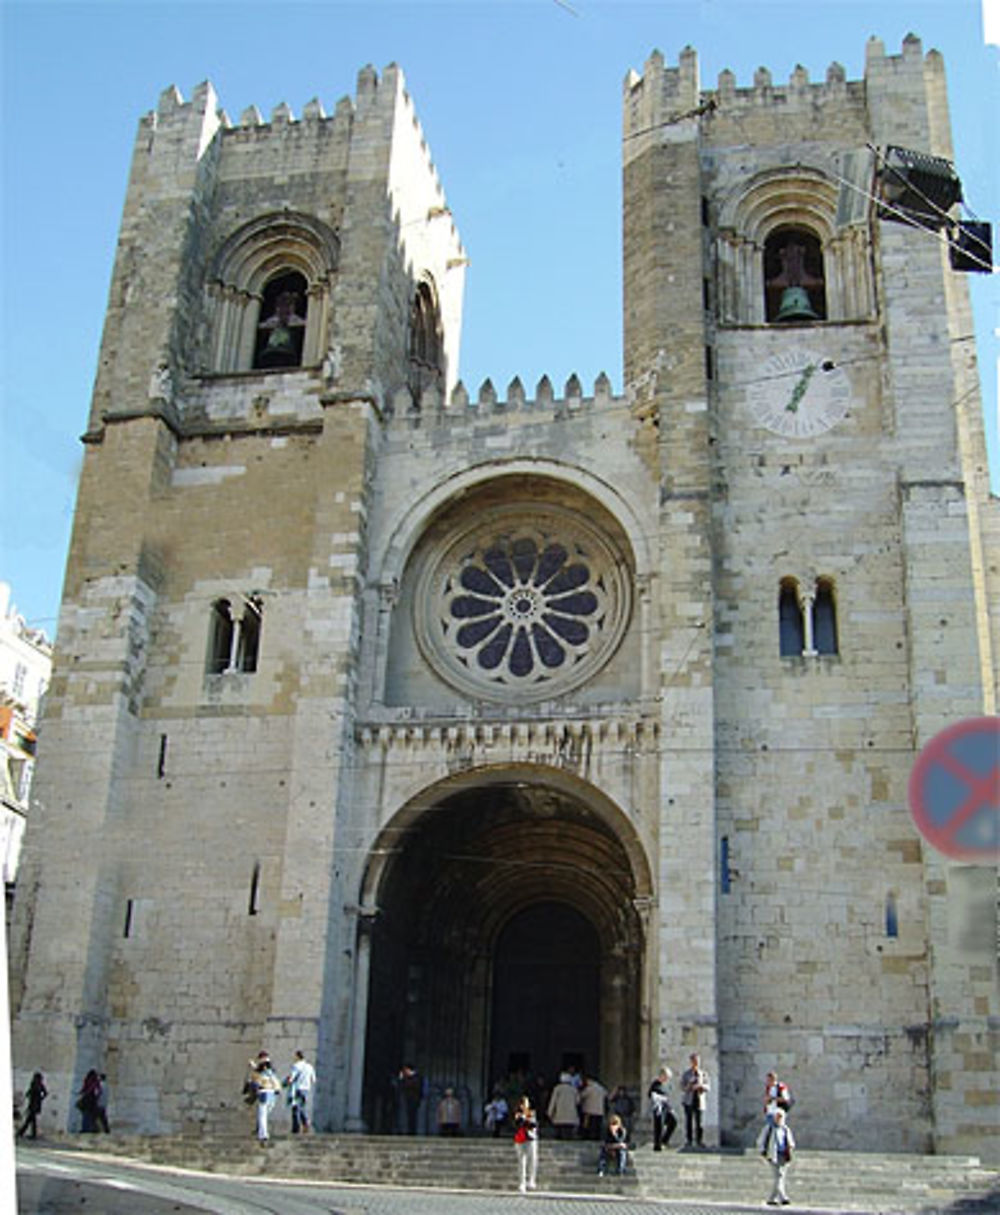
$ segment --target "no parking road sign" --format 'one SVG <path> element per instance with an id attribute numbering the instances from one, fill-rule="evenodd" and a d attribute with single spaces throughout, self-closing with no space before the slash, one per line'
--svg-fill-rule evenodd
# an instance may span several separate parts
<path id="1" fill-rule="evenodd" d="M 964 720 L 940 732 L 923 748 L 912 771 L 909 783 L 909 801 L 915 824 L 926 840 L 937 850 L 950 858 L 975 863 L 991 864 L 1000 861 L 1000 717 L 978 717 Z"/>

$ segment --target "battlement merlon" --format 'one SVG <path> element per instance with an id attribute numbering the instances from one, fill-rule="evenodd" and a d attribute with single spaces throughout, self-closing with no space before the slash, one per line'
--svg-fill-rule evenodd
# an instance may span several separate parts
<path id="1" fill-rule="evenodd" d="M 595 379 L 592 395 L 586 397 L 579 377 L 574 373 L 567 378 L 561 397 L 556 397 L 550 377 L 543 375 L 538 381 L 533 399 L 527 396 L 520 376 L 515 376 L 508 384 L 505 397 L 500 397 L 491 379 L 483 380 L 476 396 L 472 398 L 461 379 L 444 397 L 434 389 L 426 390 L 420 401 L 415 401 L 407 388 L 400 388 L 392 402 L 392 414 L 397 422 L 436 420 L 442 421 L 500 418 L 517 414 L 541 420 L 559 419 L 587 413 L 592 409 L 607 410 L 616 408 L 624 412 L 634 404 L 634 393 L 615 397 L 608 376 L 602 372 Z"/>
<path id="2" fill-rule="evenodd" d="M 953 159 L 946 95 L 943 58 L 935 49 L 924 55 L 920 38 L 908 33 L 899 55 L 886 55 L 883 41 L 873 36 L 866 45 L 864 80 L 848 81 L 842 64 L 831 62 L 822 82 L 812 82 L 805 67 L 796 64 L 786 85 L 774 85 L 771 70 L 762 66 L 755 71 L 752 86 L 740 87 L 734 74 L 726 68 L 719 74 L 716 90 L 700 90 L 697 52 L 687 46 L 679 55 L 677 67 L 666 67 L 662 53 L 653 51 L 640 74 L 630 69 L 623 84 L 623 125 L 624 159 L 626 164 L 651 145 L 696 138 L 698 120 L 743 108 L 757 113 L 772 107 L 787 116 L 799 110 L 807 114 L 817 102 L 850 98 L 866 108 L 871 141 L 879 145 L 895 143 L 919 148 L 948 159 Z"/>

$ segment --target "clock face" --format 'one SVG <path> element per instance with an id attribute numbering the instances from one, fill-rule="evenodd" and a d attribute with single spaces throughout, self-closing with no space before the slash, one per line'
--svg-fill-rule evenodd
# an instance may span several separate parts
<path id="1" fill-rule="evenodd" d="M 825 432 L 844 418 L 851 402 L 850 383 L 844 370 L 830 357 L 810 351 L 798 350 L 773 355 L 763 363 L 747 390 L 747 398 L 758 423 L 776 434 L 789 438 L 805 439 Z"/>

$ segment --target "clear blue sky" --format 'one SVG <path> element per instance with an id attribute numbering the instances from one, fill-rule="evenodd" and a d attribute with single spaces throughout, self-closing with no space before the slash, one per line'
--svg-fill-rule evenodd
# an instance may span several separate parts
<path id="1" fill-rule="evenodd" d="M 703 87 L 714 88 L 719 71 L 730 67 L 745 87 L 762 64 L 783 84 L 798 62 L 818 81 L 834 59 L 855 79 L 863 75 L 865 42 L 874 33 L 895 54 L 910 30 L 946 56 L 958 166 L 969 205 L 983 218 L 1000 219 L 997 49 L 983 46 L 980 0 L 801 0 L 769 4 L 746 0 L 509 0 L 305 3 L 295 0 L 63 2 L 0 0 L 2 47 L 2 315 L 0 319 L 2 532 L 0 568 L 24 617 L 54 633 L 89 401 L 136 123 L 167 85 L 176 84 L 187 99 L 198 82 L 210 78 L 233 121 L 252 103 L 266 116 L 284 100 L 297 116 L 315 95 L 331 113 L 339 97 L 354 93 L 357 70 L 365 64 L 401 64 L 471 262 L 467 277 L 461 375 L 472 391 L 489 375 L 501 392 L 517 373 L 530 393 L 544 372 L 559 389 L 574 370 L 588 389 L 602 369 L 621 392 L 620 130 L 622 77 L 658 47 L 672 64 L 686 43 L 698 49 Z M 971 275 L 989 432 L 996 433 L 998 277 Z"/>

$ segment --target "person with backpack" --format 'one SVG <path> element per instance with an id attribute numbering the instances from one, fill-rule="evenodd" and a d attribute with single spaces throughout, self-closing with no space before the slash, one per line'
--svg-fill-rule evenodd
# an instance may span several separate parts
<path id="1" fill-rule="evenodd" d="M 762 1156 L 771 1165 L 773 1180 L 772 1191 L 766 1205 L 788 1205 L 790 1201 L 785 1190 L 785 1180 L 787 1169 L 792 1160 L 795 1147 L 795 1139 L 790 1127 L 786 1123 L 786 1114 L 784 1109 L 776 1105 L 758 1138 L 757 1144 Z"/>
<path id="2" fill-rule="evenodd" d="M 773 1124 L 773 1114 L 776 1109 L 781 1109 L 787 1114 L 794 1104 L 794 1100 L 787 1085 L 780 1081 L 775 1071 L 769 1071 L 765 1077 L 764 1106 L 765 1121 L 769 1124 Z"/>

